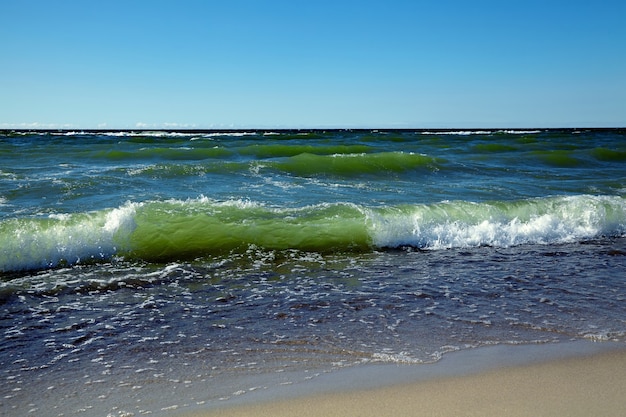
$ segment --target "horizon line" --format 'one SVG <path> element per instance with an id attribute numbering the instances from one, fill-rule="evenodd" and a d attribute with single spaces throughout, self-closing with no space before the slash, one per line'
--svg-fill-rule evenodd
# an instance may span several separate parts
<path id="1" fill-rule="evenodd" d="M 299 131 L 297 132 L 334 131 L 415 131 L 426 132 L 430 131 L 441 132 L 452 132 L 457 131 L 468 132 L 487 131 L 491 132 L 496 131 L 528 131 L 589 130 L 615 130 L 626 129 L 626 125 L 610 127 L 605 126 L 553 127 L 460 127 L 453 128 L 447 127 L 336 127 L 246 127 L 235 128 L 233 127 L 225 128 L 169 128 L 165 127 L 155 128 L 105 128 L 101 127 L 93 128 L 68 128 L 70 127 L 56 128 L 52 127 L 48 128 L 27 128 L 23 127 L 15 128 L 6 128 L 0 127 L 0 133 L 11 132 L 57 132 L 61 133 L 80 132 L 90 133 L 103 132 L 177 132 L 200 133 L 235 132 L 270 132 L 274 131 L 279 132 Z"/>

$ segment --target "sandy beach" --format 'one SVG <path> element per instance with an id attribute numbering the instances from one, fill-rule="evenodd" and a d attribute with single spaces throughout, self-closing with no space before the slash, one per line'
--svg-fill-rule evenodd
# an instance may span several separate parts
<path id="1" fill-rule="evenodd" d="M 479 372 L 470 371 L 462 376 L 441 376 L 418 381 L 392 384 L 376 388 L 353 389 L 349 386 L 336 391 L 256 403 L 186 414 L 187 417 L 301 416 L 480 416 L 622 416 L 626 414 L 626 350 L 619 349 L 611 351 L 537 362 L 530 364 L 510 366 L 505 365 Z"/>

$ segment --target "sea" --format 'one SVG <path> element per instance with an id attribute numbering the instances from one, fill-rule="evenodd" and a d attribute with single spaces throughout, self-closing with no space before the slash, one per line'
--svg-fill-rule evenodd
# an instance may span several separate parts
<path id="1" fill-rule="evenodd" d="M 587 341 L 626 344 L 626 129 L 407 130 L 336 129 L 330 130 L 66 131 L 0 131 L 0 416 L 111 416 L 170 415 L 196 407 L 208 407 L 275 386 L 299 384 L 325 374 L 365 364 L 431 364 L 449 353 L 496 345 L 535 345 Z"/>

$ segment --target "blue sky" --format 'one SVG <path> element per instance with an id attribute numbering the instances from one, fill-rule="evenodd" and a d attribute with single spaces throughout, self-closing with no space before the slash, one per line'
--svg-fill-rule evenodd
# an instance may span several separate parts
<path id="1" fill-rule="evenodd" d="M 331 128 L 352 127 L 375 128 L 422 128 L 626 126 L 626 2 L 620 0 L 576 1 L 535 0 L 517 1 L 452 1 L 240 0 L 117 1 L 95 2 L 56 0 L 0 0 L 0 128 Z"/>

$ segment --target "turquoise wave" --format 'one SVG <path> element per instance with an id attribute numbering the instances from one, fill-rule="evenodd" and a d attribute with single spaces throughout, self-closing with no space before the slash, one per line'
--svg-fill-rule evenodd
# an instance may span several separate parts
<path id="1" fill-rule="evenodd" d="M 467 165 L 479 160 L 488 160 L 494 165 L 516 169 L 520 167 L 536 166 L 541 169 L 586 168 L 601 168 L 608 164 L 614 167 L 626 161 L 626 149 L 600 147 L 582 148 L 574 146 L 539 144 L 535 146 L 507 141 L 490 140 L 481 142 L 462 150 L 450 150 L 455 153 L 449 158 L 408 151 L 383 151 L 372 144 L 334 145 L 281 143 L 275 144 L 250 144 L 243 146 L 226 146 L 212 142 L 205 143 L 187 142 L 178 147 L 145 147 L 137 149 L 108 149 L 88 151 L 82 150 L 73 157 L 102 159 L 112 162 L 133 163 L 133 169 L 139 164 L 151 164 L 145 169 L 146 174 L 164 175 L 168 177 L 179 175 L 185 176 L 216 172 L 243 172 L 261 167 L 304 177 L 321 176 L 354 177 L 361 175 L 379 175 L 383 177 L 389 173 L 447 170 L 464 170 Z M 452 146 L 449 142 L 443 142 L 440 147 L 446 149 Z M 424 140 L 414 145 L 415 149 L 426 144 Z M 13 151 L 6 149 L 7 156 Z"/>
<path id="2" fill-rule="evenodd" d="M 85 213 L 55 215 L 44 218 L 14 218 L 0 222 L 0 271 L 7 272 L 103 261 L 116 257 L 154 262 L 177 260 L 192 260 L 201 256 L 244 252 L 253 247 L 269 250 L 296 250 L 326 253 L 340 251 L 362 251 L 409 246 L 427 250 L 489 245 L 498 247 L 527 244 L 555 244 L 607 237 L 626 237 L 626 199 L 622 197 L 579 195 L 514 201 L 472 202 L 462 201 L 388 207 L 374 207 L 345 203 L 329 203 L 297 208 L 274 207 L 243 200 L 220 202 L 204 198 L 183 201 L 177 200 L 128 203 L 118 208 Z"/>
<path id="3" fill-rule="evenodd" d="M 390 173 L 397 173 L 418 170 L 432 171 L 438 169 L 444 161 L 442 158 L 434 158 L 426 155 L 402 152 L 383 152 L 367 154 L 344 154 L 322 155 L 302 153 L 285 160 L 265 162 L 266 166 L 300 176 L 330 175 L 335 176 L 352 176 L 366 174 L 386 175 Z"/>
<path id="4" fill-rule="evenodd" d="M 385 152 L 356 154 L 350 153 L 318 154 L 294 152 L 295 156 L 265 159 L 241 160 L 225 160 L 207 161 L 200 164 L 162 163 L 151 164 L 141 168 L 130 168 L 131 175 L 142 175 L 168 178 L 215 173 L 223 174 L 228 173 L 253 172 L 257 173 L 267 170 L 303 177 L 311 177 L 318 176 L 348 178 L 363 176 L 379 176 L 385 179 L 390 173 L 399 174 L 411 172 L 431 172 L 442 168 L 445 161 L 443 158 L 435 158 L 425 155 L 401 152 Z M 280 149 L 272 149 L 272 152 L 284 153 Z"/>
<path id="5" fill-rule="evenodd" d="M 235 152 L 241 155 L 253 156 L 261 159 L 283 157 L 291 157 L 303 154 L 330 155 L 358 154 L 375 152 L 375 148 L 367 145 L 332 145 L 304 144 L 283 143 L 279 144 L 255 144 L 243 147 L 234 148 Z"/>

